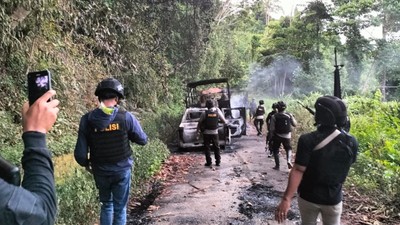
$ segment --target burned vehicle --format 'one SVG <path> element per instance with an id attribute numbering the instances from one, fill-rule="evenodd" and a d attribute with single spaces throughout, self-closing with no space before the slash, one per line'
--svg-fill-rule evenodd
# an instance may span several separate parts
<path id="1" fill-rule="evenodd" d="M 186 105 L 186 109 L 182 117 L 178 132 L 178 144 L 180 149 L 203 146 L 203 142 L 202 137 L 197 134 L 197 127 L 201 114 L 206 111 L 205 102 L 208 99 L 213 99 L 224 114 L 228 124 L 224 124 L 220 123 L 218 128 L 220 146 L 224 147 L 230 144 L 232 137 L 239 137 L 242 135 L 246 135 L 246 112 L 245 107 L 239 107 L 231 108 L 231 93 L 228 79 L 224 78 L 212 79 L 187 83 L 187 93 L 185 101 Z"/>
<path id="2" fill-rule="evenodd" d="M 197 134 L 197 128 L 198 122 L 202 113 L 206 111 L 206 108 L 191 107 L 186 109 L 179 126 L 179 148 L 183 149 L 188 148 L 200 147 L 203 146 L 203 140 L 202 135 Z M 230 144 L 231 140 L 231 135 L 227 125 L 220 123 L 219 124 L 218 132 L 219 136 L 219 145 L 223 147 Z"/>

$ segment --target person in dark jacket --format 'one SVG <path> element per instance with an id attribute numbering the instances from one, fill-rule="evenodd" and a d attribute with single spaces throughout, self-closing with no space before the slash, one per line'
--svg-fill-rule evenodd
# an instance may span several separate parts
<path id="1" fill-rule="evenodd" d="M 130 141 L 140 145 L 145 145 L 147 142 L 147 137 L 140 124 L 133 114 L 126 111 L 118 105 L 124 96 L 123 88 L 120 82 L 113 78 L 107 78 L 100 82 L 97 87 L 95 93 L 99 101 L 99 107 L 82 116 L 80 122 L 77 141 L 74 153 L 75 158 L 79 165 L 85 167 L 88 171 L 93 173 L 94 179 L 99 192 L 99 199 L 101 203 L 100 221 L 100 225 L 122 225 L 126 224 L 126 213 L 129 196 L 131 180 L 131 172 L 133 163 L 132 152 L 130 145 Z"/>
<path id="2" fill-rule="evenodd" d="M 275 163 L 273 169 L 278 170 L 280 169 L 279 151 L 281 144 L 282 144 L 286 152 L 287 164 L 289 169 L 293 168 L 292 167 L 291 155 L 292 155 L 291 139 L 291 135 L 292 127 L 296 127 L 297 122 L 292 114 L 285 112 L 286 108 L 286 104 L 282 101 L 278 101 L 277 104 L 277 108 L 278 112 L 274 114 L 271 118 L 270 131 L 272 135 L 272 147 Z"/>
<path id="3" fill-rule="evenodd" d="M 347 119 L 347 111 L 346 106 L 342 100 L 333 96 L 324 96 L 317 99 L 315 106 L 316 111 L 315 118 L 317 126 L 317 130 L 300 136 L 297 149 L 295 163 L 293 169 L 290 171 L 288 184 L 286 190 L 282 199 L 276 210 L 275 219 L 280 223 L 286 219 L 288 211 L 290 207 L 292 199 L 297 189 L 298 202 L 301 218 L 301 224 L 307 225 L 312 224 L 317 224 L 318 215 L 321 214 L 323 224 L 336 225 L 340 225 L 340 219 L 342 211 L 342 205 L 343 195 L 342 186 L 348 174 L 351 165 L 356 161 L 358 150 L 358 142 L 353 136 L 347 133 L 344 129 Z"/>
<path id="4" fill-rule="evenodd" d="M 223 122 L 224 124 L 228 124 L 223 114 L 220 109 L 216 107 L 213 100 L 207 100 L 206 103 L 207 109 L 201 116 L 198 123 L 197 129 L 198 135 L 202 132 L 203 136 L 204 145 L 206 161 L 205 166 L 212 166 L 211 154 L 211 150 L 210 143 L 214 151 L 216 166 L 220 166 L 221 158 L 220 153 L 219 140 L 218 129 L 219 125 L 219 121 Z"/>
<path id="5" fill-rule="evenodd" d="M 276 112 L 277 114 L 277 108 L 278 104 L 277 103 L 273 103 L 272 106 L 272 111 L 267 115 L 266 122 L 267 127 L 266 144 L 266 148 L 265 146 L 266 151 L 269 151 L 269 155 L 268 156 L 269 158 L 273 156 L 272 145 L 272 140 L 271 142 L 272 137 L 272 133 L 270 131 L 270 126 L 272 117 Z"/>
<path id="6" fill-rule="evenodd" d="M 261 136 L 262 134 L 262 128 L 264 123 L 264 119 L 265 111 L 264 102 L 263 100 L 259 100 L 259 104 L 255 111 L 254 120 L 254 125 L 257 131 L 257 136 Z"/>
<path id="7" fill-rule="evenodd" d="M 59 102 L 56 98 L 48 102 L 48 100 L 56 94 L 54 90 L 50 90 L 37 100 L 30 106 L 28 102 L 24 104 L 22 112 L 23 124 L 23 132 L 22 137 L 25 147 L 21 162 L 24 173 L 21 187 L 8 183 L 4 180 L 0 178 L 0 225 L 21 225 L 25 224 L 40 225 L 54 225 L 55 219 L 57 212 L 57 203 L 55 187 L 53 164 L 51 157 L 51 152 L 47 149 L 46 142 L 46 134 L 52 127 L 56 121 L 59 110 Z"/>

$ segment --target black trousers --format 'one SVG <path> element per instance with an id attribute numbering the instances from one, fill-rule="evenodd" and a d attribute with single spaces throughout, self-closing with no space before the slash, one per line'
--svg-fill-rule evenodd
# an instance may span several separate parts
<path id="1" fill-rule="evenodd" d="M 262 119 L 255 119 L 254 122 L 254 124 L 258 133 L 258 134 L 262 134 L 262 129 L 264 122 L 264 120 Z"/>
<path id="2" fill-rule="evenodd" d="M 219 142 L 219 138 L 218 134 L 203 134 L 204 145 L 206 161 L 207 164 L 211 164 L 212 163 L 211 156 L 211 148 L 213 149 L 215 157 L 216 164 L 219 164 L 221 160 Z"/>
<path id="3" fill-rule="evenodd" d="M 280 166 L 279 157 L 279 149 L 281 144 L 282 144 L 286 152 L 286 157 L 288 161 L 289 162 L 290 162 L 290 158 L 291 150 L 292 150 L 291 143 L 289 138 L 283 138 L 279 136 L 275 135 L 273 135 L 272 138 L 272 149 L 275 161 L 276 166 L 278 167 Z"/>

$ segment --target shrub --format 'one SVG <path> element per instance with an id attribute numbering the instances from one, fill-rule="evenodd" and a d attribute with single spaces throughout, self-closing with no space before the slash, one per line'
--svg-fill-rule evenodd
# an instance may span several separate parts
<path id="1" fill-rule="evenodd" d="M 148 136 L 153 138 L 157 138 L 161 140 L 165 143 L 170 143 L 173 139 L 177 137 L 178 127 L 182 116 L 184 112 L 183 106 L 177 105 L 163 105 L 155 112 L 146 112 L 146 116 L 142 122 L 143 127 Z"/>
<path id="2" fill-rule="evenodd" d="M 54 156 L 62 156 L 62 155 L 71 153 L 74 151 L 77 137 L 77 133 L 72 134 L 68 133 L 70 134 L 63 135 L 62 137 L 55 137 L 51 135 L 49 136 L 48 141 L 48 146 L 51 151 L 52 151 Z"/>
<path id="3" fill-rule="evenodd" d="M 20 161 L 22 156 L 23 148 L 23 142 L 21 138 L 22 134 L 22 129 L 20 123 L 14 123 L 12 113 L 7 112 L 3 111 L 0 111 L 0 129 L 6 132 L 0 132 L 0 140 L 1 140 L 0 144 L 1 156 L 7 160 L 17 165 L 20 165 Z"/>
<path id="4" fill-rule="evenodd" d="M 99 207 L 100 205 L 97 199 L 97 192 L 92 175 L 82 168 L 76 168 L 68 175 L 64 174 L 62 178 L 62 182 L 57 182 L 56 188 L 58 200 L 58 216 L 56 224 L 61 225 L 88 225 L 99 217 Z"/>
<path id="5" fill-rule="evenodd" d="M 398 150 L 400 146 L 400 138 L 398 133 L 400 122 L 399 114 L 400 110 L 398 102 L 380 102 L 381 96 L 378 91 L 373 98 L 359 97 L 352 97 L 348 99 L 349 111 L 351 119 L 351 132 L 357 139 L 359 143 L 359 154 L 358 159 L 349 178 L 350 182 L 356 183 L 358 187 L 363 189 L 368 193 L 375 193 L 375 196 L 379 196 L 383 202 L 400 194 L 400 181 L 399 177 L 400 167 L 400 154 Z"/>
<path id="6" fill-rule="evenodd" d="M 165 144 L 158 139 L 150 141 L 147 145 L 143 146 L 139 146 L 135 145 L 134 148 L 134 167 L 132 180 L 132 184 L 133 190 L 136 194 L 140 194 L 144 191 L 144 187 L 142 185 L 146 181 L 160 169 L 163 162 L 169 155 L 169 151 Z"/>

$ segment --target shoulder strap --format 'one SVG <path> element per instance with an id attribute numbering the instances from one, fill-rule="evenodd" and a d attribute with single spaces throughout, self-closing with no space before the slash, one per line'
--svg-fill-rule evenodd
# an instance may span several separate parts
<path id="1" fill-rule="evenodd" d="M 338 129 L 335 129 L 332 133 L 323 140 L 320 143 L 315 146 L 313 150 L 318 150 L 324 147 L 328 144 L 336 137 L 341 133 Z"/>

